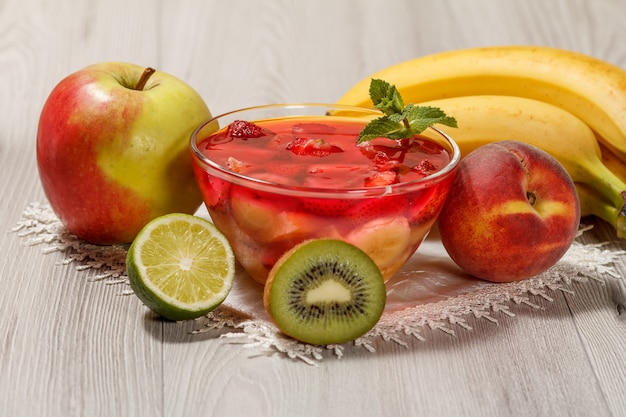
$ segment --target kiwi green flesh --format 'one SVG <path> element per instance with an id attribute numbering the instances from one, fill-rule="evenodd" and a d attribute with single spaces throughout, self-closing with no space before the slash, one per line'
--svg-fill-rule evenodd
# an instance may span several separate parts
<path id="1" fill-rule="evenodd" d="M 320 345 L 337 344 L 353 340 L 365 334 L 377 323 L 384 309 L 386 298 L 386 292 L 383 278 L 379 269 L 369 256 L 355 246 L 339 240 L 329 239 L 320 239 L 304 243 L 289 254 L 288 258 L 279 264 L 271 282 L 269 297 L 269 312 L 279 328 L 286 334 L 303 342 Z"/>

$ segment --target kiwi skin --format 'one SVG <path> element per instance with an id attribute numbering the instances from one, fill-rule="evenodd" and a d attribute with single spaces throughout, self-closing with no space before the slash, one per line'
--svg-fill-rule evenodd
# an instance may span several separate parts
<path id="1" fill-rule="evenodd" d="M 339 344 L 353 340 L 367 333 L 378 321 L 384 310 L 386 298 L 386 290 L 383 277 L 378 267 L 367 254 L 355 246 L 344 241 L 335 239 L 314 239 L 300 243 L 284 254 L 271 270 L 264 288 L 263 298 L 265 310 L 273 321 L 283 333 L 303 342 L 318 345 Z M 303 317 L 295 310 L 308 311 L 307 306 L 303 301 L 304 294 L 325 280 L 334 281 L 330 287 L 338 288 L 345 287 L 350 293 L 350 302 L 332 300 L 338 293 L 324 291 L 323 298 L 332 298 L 316 304 L 319 308 L 313 308 L 319 317 Z M 346 292 L 340 289 L 341 295 L 345 296 Z M 330 307 L 334 307 L 334 313 L 329 311 Z M 320 272 L 320 267 L 329 271 Z M 340 316 L 329 316 L 338 312 Z M 311 279 L 311 275 L 321 279 Z M 333 269 L 341 273 L 333 273 Z"/>

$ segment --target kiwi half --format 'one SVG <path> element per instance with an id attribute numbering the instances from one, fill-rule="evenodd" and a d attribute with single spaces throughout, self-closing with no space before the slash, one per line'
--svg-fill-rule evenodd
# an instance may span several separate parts
<path id="1" fill-rule="evenodd" d="M 264 305 L 267 312 L 279 328 L 286 334 L 303 342 L 320 345 L 337 344 L 353 340 L 365 334 L 377 323 L 384 309 L 386 298 L 385 284 L 380 270 L 367 254 L 352 244 L 337 239 L 316 239 L 301 243 L 283 255 L 271 270 L 264 291 Z"/>

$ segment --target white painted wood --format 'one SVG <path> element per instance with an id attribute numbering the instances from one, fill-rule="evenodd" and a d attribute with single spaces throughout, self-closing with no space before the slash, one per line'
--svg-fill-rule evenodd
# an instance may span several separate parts
<path id="1" fill-rule="evenodd" d="M 514 318 L 497 313 L 498 325 L 483 319 L 468 319 L 473 331 L 458 329 L 455 338 L 438 331 L 426 331 L 426 342 L 413 341 L 408 347 L 379 342 L 376 354 L 350 347 L 342 360 L 327 354 L 318 368 L 269 352 L 244 348 L 238 339 L 218 339 L 219 332 L 190 334 L 199 323 L 163 323 L 150 314 L 134 296 L 120 296 L 121 288 L 87 280 L 90 272 L 76 272 L 72 266 L 56 265 L 62 254 L 42 254 L 39 247 L 25 247 L 13 232 L 0 235 L 0 415 L 15 416 L 322 416 L 544 416 L 626 416 L 625 289 L 616 282 L 574 284 L 575 294 L 556 294 L 553 303 L 537 298 L 540 309 L 513 305 Z M 117 60 L 155 66 L 185 79 L 201 93 L 214 113 L 255 104 L 290 101 L 334 101 L 355 82 L 378 69 L 426 53 L 479 45 L 533 43 L 574 49 L 626 67 L 626 44 L 622 41 L 626 7 L 621 0 L 505 0 L 280 1 L 136 1 L 0 0 L 0 191 L 0 221 L 8 233 L 30 202 L 44 200 L 34 160 L 34 142 L 39 111 L 50 90 L 64 75 L 96 61 Z M 611 229 L 598 222 L 596 231 L 584 236 L 589 242 L 612 240 Z"/>

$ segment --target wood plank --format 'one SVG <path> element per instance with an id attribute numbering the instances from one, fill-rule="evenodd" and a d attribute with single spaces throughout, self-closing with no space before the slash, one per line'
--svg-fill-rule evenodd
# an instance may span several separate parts
<path id="1" fill-rule="evenodd" d="M 512 309 L 518 316 L 513 318 L 497 313 L 498 325 L 484 319 L 468 319 L 473 330 L 469 331 L 459 328 L 455 337 L 436 330 L 424 332 L 427 342 L 409 341 L 408 347 L 381 341 L 376 345 L 378 352 L 370 353 L 361 348 L 348 348 L 340 360 L 328 352 L 317 368 L 269 351 L 243 348 L 237 339 L 232 339 L 233 345 L 207 343 L 210 335 L 190 335 L 191 328 L 180 325 L 165 326 L 165 334 L 176 346 L 164 346 L 165 366 L 165 390 L 180 400 L 171 404 L 166 400 L 165 413 L 192 415 L 202 412 L 224 415 L 290 415 L 315 416 L 319 415 L 340 416 L 349 410 L 356 415 L 477 415 L 473 413 L 462 414 L 463 410 L 478 410 L 485 416 L 516 415 L 521 408 L 528 415 L 575 415 L 576 410 L 592 407 L 598 416 L 611 416 L 594 378 L 594 371 L 576 337 L 570 337 L 577 332 L 564 299 L 561 295 L 552 302 L 539 299 L 540 311 L 522 305 Z M 196 380 L 200 374 L 203 384 L 187 382 Z M 561 352 L 555 362 L 554 351 Z"/>
<path id="2" fill-rule="evenodd" d="M 626 256 L 623 256 L 615 263 L 619 276 L 615 277 L 607 274 L 598 274 L 603 281 L 595 284 L 586 291 L 578 291 L 573 295 L 566 295 L 568 307 L 576 327 L 576 334 L 584 348 L 589 362 L 594 372 L 594 381 L 601 390 L 613 415 L 622 415 L 626 410 L 626 391 L 620 386 L 622 381 L 626 381 L 626 367 L 617 365 L 626 363 L 626 351 L 618 346 L 623 346 L 626 339 L 626 272 Z M 603 222 L 599 221 L 594 223 L 595 231 L 594 235 L 589 237 L 589 241 L 608 242 L 605 248 L 613 250 L 626 250 L 626 243 L 623 239 L 616 242 L 613 229 Z"/>
<path id="3" fill-rule="evenodd" d="M 57 253 L 44 255 L 40 246 L 24 247 L 23 242 L 16 234 L 9 234 L 0 241 L 0 250 L 3 255 L 2 272 L 0 276 L 0 314 L 3 323 L 0 327 L 0 393 L 0 408 L 9 415 L 141 415 L 146 412 L 158 413 L 162 403 L 161 392 L 162 376 L 159 364 L 162 356 L 162 347 L 159 335 L 161 330 L 161 323 L 144 322 L 145 308 L 137 300 L 120 295 L 120 290 L 101 282 L 89 282 L 89 278 L 99 271 L 77 273 L 73 265 L 57 265 L 63 254 Z M 3 199 L 18 200 L 29 194 L 17 187 L 3 192 Z M 2 165 L 9 171 L 20 172 L 27 158 L 21 157 Z M 7 216 L 5 226 L 9 221 L 18 221 Z"/>

